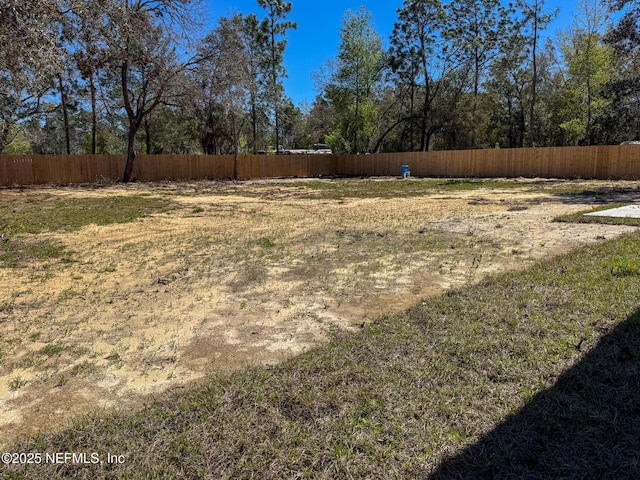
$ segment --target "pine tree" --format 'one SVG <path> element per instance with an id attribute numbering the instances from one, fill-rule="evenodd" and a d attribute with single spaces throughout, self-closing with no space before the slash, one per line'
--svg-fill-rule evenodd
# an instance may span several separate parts
<path id="1" fill-rule="evenodd" d="M 341 42 L 338 54 L 336 69 L 328 94 L 342 120 L 339 132 L 333 133 L 342 137 L 351 153 L 363 153 L 369 150 L 369 141 L 375 128 L 376 108 L 374 100 L 375 88 L 382 77 L 383 62 L 382 39 L 369 22 L 373 16 L 361 6 L 358 12 L 348 10 L 345 15 L 344 24 L 340 33 Z"/>
<path id="2" fill-rule="evenodd" d="M 258 4 L 264 9 L 267 15 L 259 24 L 260 39 L 265 42 L 263 54 L 266 81 L 265 83 L 267 94 L 273 111 L 275 127 L 276 151 L 280 150 L 280 121 L 279 117 L 284 91 L 282 79 L 286 77 L 286 71 L 283 64 L 287 42 L 284 38 L 288 29 L 297 29 L 297 23 L 286 20 L 286 16 L 292 11 L 292 2 L 286 3 L 282 0 L 258 0 Z"/>

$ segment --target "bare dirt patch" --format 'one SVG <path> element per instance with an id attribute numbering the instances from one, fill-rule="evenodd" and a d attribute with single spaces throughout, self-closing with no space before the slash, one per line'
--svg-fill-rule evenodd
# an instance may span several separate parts
<path id="1" fill-rule="evenodd" d="M 141 194 L 172 199 L 179 207 L 129 223 L 104 226 L 90 225 L 72 233 L 46 232 L 37 236 L 66 245 L 67 261 L 43 261 L 19 268 L 0 267 L 0 428 L 3 433 L 0 444 L 14 440 L 17 436 L 67 425 L 74 416 L 90 411 L 136 404 L 148 394 L 182 386 L 205 375 L 210 369 L 238 369 L 252 364 L 274 364 L 327 340 L 333 329 L 355 329 L 378 316 L 402 311 L 425 297 L 505 269 L 524 268 L 532 262 L 582 245 L 614 237 L 634 227 L 551 222 L 555 216 L 587 209 L 596 201 L 605 203 L 609 197 L 565 196 L 553 190 L 559 184 L 521 181 L 519 188 L 486 187 L 467 190 L 425 189 L 424 194 L 375 198 L 324 195 L 299 181 L 281 182 L 143 184 L 100 188 L 51 188 L 1 191 L 1 195 L 19 204 L 37 196 L 72 201 L 77 198 Z M 346 188 L 371 188 L 372 194 L 388 180 L 344 180 Z M 562 182 L 563 187 L 591 185 L 602 189 L 614 183 Z M 636 191 L 614 198 L 632 203 L 640 200 Z"/>

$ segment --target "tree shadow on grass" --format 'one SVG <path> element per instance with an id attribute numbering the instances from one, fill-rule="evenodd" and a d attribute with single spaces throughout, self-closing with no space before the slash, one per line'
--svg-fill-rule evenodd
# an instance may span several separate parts
<path id="1" fill-rule="evenodd" d="M 634 203 L 640 201 L 640 189 L 638 186 L 632 187 L 608 186 L 590 188 L 577 193 L 560 193 L 554 194 L 555 199 L 567 204 L 574 204 L 593 203 L 597 204 L 616 203 Z"/>
<path id="2" fill-rule="evenodd" d="M 442 463 L 428 479 L 640 479 L 640 308 L 634 314 L 608 334 L 574 367 L 563 374 L 554 386 L 538 394 L 519 411 L 465 450 Z"/>

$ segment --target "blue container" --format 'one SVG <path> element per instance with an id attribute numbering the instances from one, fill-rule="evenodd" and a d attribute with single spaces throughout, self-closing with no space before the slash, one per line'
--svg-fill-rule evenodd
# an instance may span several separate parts
<path id="1" fill-rule="evenodd" d="M 401 177 L 404 178 L 408 178 L 410 175 L 410 169 L 408 165 L 402 165 L 401 168 Z"/>

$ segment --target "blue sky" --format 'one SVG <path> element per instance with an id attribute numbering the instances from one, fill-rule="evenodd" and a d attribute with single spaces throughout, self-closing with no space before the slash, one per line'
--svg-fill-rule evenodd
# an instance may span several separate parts
<path id="1" fill-rule="evenodd" d="M 397 19 L 396 11 L 402 6 L 404 0 L 322 0 L 317 2 L 309 0 L 288 0 L 293 2 L 293 8 L 287 19 L 298 22 L 298 30 L 289 30 L 287 48 L 285 52 L 285 64 L 288 76 L 284 83 L 287 95 L 298 105 L 304 100 L 311 104 L 317 94 L 311 76 L 327 59 L 336 57 L 340 41 L 339 33 L 342 26 L 344 13 L 349 9 L 356 11 L 363 5 L 373 16 L 372 23 L 386 44 Z M 208 18 L 207 25 L 209 30 L 215 26 L 218 17 L 231 15 L 235 12 L 246 14 L 255 13 L 261 19 L 265 13 L 258 5 L 256 0 L 205 0 Z M 566 29 L 572 23 L 573 11 L 579 0 L 546 0 L 545 5 L 550 11 L 556 8 L 560 9 L 559 15 L 544 33 L 551 36 L 559 30 Z"/>

